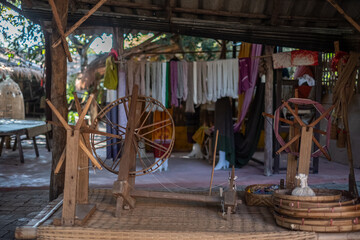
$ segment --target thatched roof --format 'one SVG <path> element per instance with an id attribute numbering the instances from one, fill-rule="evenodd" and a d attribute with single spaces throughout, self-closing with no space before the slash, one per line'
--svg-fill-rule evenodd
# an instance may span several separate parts
<path id="1" fill-rule="evenodd" d="M 113 0 L 108 0 L 81 26 L 83 31 L 88 27 L 119 27 L 123 28 L 175 33 L 179 34 L 237 41 L 242 41 L 272 45 L 292 47 L 313 50 L 333 50 L 333 42 L 339 40 L 341 50 L 360 50 L 360 32 L 343 17 L 327 0 L 213 0 L 209 1 L 199 0 L 126 0 L 119 1 Z M 52 18 L 52 12 L 47 0 L 27 0 L 22 7 L 27 16 L 43 23 L 49 23 Z M 69 0 L 69 7 L 68 26 L 72 25 L 99 1 L 97 0 Z M 360 0 L 349 0 L 345 1 L 335 0 L 350 18 L 359 24 L 360 12 Z"/>
<path id="2" fill-rule="evenodd" d="M 15 57 L 9 59 L 7 55 L 6 54 L 7 50 L 4 48 L 0 48 L 0 78 L 5 75 L 9 74 L 11 78 L 16 79 L 22 79 L 31 80 L 36 79 L 34 80 L 40 81 L 43 76 L 43 72 L 41 68 L 37 65 L 34 63 L 29 62 L 19 56 L 15 56 Z"/>

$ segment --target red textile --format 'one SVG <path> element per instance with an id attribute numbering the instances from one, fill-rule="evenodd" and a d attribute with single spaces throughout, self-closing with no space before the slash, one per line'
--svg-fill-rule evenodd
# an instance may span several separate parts
<path id="1" fill-rule="evenodd" d="M 298 66 L 295 71 L 294 75 L 294 79 L 296 79 L 303 76 L 303 75 L 307 74 L 312 77 L 314 78 L 314 76 L 312 70 L 307 66 Z"/>
<path id="2" fill-rule="evenodd" d="M 291 52 L 291 64 L 294 66 L 301 66 L 318 65 L 318 52 L 305 50 L 296 50 Z"/>

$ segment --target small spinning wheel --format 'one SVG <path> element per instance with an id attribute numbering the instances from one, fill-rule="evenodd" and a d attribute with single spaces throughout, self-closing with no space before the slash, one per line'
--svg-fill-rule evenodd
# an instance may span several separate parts
<path id="1" fill-rule="evenodd" d="M 107 105 L 97 116 L 92 124 L 92 128 L 100 130 L 102 132 L 111 132 L 111 134 L 99 133 L 93 133 L 90 137 L 91 146 L 94 154 L 103 167 L 113 173 L 118 174 L 119 170 L 119 165 L 121 167 L 125 136 L 127 130 L 126 121 L 135 121 L 135 130 L 133 133 L 133 141 L 132 143 L 137 155 L 137 159 L 136 170 L 129 172 L 129 175 L 134 175 L 138 176 L 147 174 L 154 171 L 159 168 L 164 161 L 170 156 L 175 140 L 175 126 L 171 115 L 165 107 L 158 101 L 150 97 L 138 96 L 136 102 L 136 119 L 129 119 L 129 112 L 132 96 L 128 96 L 118 99 Z M 144 150 L 147 146 L 160 152 L 160 157 L 153 161 L 143 157 L 139 149 L 140 144 Z M 110 117 L 111 112 L 117 113 L 122 111 L 125 113 L 126 119 L 125 124 L 113 122 Z M 155 121 L 149 117 L 154 110 L 162 111 L 162 116 L 161 120 Z M 160 133 L 166 139 L 170 139 L 170 142 L 157 141 L 152 137 L 155 132 Z M 114 157 L 108 158 L 103 154 L 107 148 L 112 148 Z"/>
<path id="2" fill-rule="evenodd" d="M 291 145 L 292 145 L 307 132 L 311 129 L 309 137 L 315 144 L 319 148 L 311 154 L 311 157 L 316 157 L 321 155 L 321 153 L 330 161 L 330 156 L 327 151 L 327 147 L 329 144 L 331 123 L 330 118 L 330 112 L 333 110 L 334 106 L 332 106 L 326 110 L 324 108 L 320 103 L 313 101 L 309 99 L 297 98 L 292 98 L 285 102 L 275 111 L 274 120 L 274 130 L 276 138 L 282 147 L 276 152 L 278 154 L 285 151 L 299 157 L 299 152 L 294 151 Z M 311 105 L 320 113 L 320 117 L 307 124 L 301 119 L 298 113 L 298 105 Z M 279 133 L 279 123 L 280 121 L 296 128 L 301 129 L 301 132 L 299 131 L 286 143 Z M 292 121 L 284 118 L 280 118 L 280 111 L 285 107 L 290 113 L 293 116 L 294 120 Z M 326 144 L 322 147 L 314 136 L 312 132 L 315 132 L 326 136 Z M 327 119 L 327 130 L 323 131 L 314 127 L 323 119 Z M 289 103 L 294 104 L 296 109 L 292 109 Z M 309 144 L 312 142 L 310 140 Z"/>

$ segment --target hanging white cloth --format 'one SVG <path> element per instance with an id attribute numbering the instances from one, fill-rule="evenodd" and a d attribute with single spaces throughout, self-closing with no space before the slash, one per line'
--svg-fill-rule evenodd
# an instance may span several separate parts
<path id="1" fill-rule="evenodd" d="M 166 80 L 167 74 L 166 76 L 167 64 L 168 63 L 164 62 L 162 63 L 161 64 L 161 102 L 163 106 L 166 106 L 166 90 L 167 92 L 166 85 Z"/>
<path id="2" fill-rule="evenodd" d="M 206 104 L 207 102 L 207 66 L 206 62 L 202 62 L 201 67 L 201 71 L 202 75 L 201 73 L 202 81 L 202 104 Z"/>
<path id="3" fill-rule="evenodd" d="M 182 71 L 183 75 L 182 77 L 183 81 L 183 90 L 184 88 L 183 96 L 183 100 L 185 101 L 187 100 L 188 92 L 188 63 L 186 61 L 182 61 L 183 73 Z"/>
<path id="4" fill-rule="evenodd" d="M 197 96 L 196 100 L 196 104 L 202 104 L 202 92 L 203 94 L 202 87 L 202 63 L 204 62 L 196 62 L 196 66 L 197 70 L 196 69 L 197 75 L 197 81 L 196 96 Z"/>
<path id="5" fill-rule="evenodd" d="M 128 61 L 127 64 L 127 91 L 127 95 L 131 95 L 134 81 L 133 75 L 134 71 L 134 62 L 132 61 Z"/>
<path id="6" fill-rule="evenodd" d="M 152 62 L 151 65 L 151 97 L 155 99 L 157 99 L 157 97 L 158 97 L 156 93 L 157 93 L 156 91 L 157 87 L 156 85 L 157 71 L 156 62 Z"/>
<path id="7" fill-rule="evenodd" d="M 145 61 L 141 61 L 140 64 L 140 87 L 139 85 L 140 91 L 140 95 L 146 95 L 145 88 L 145 66 L 146 62 Z"/>
<path id="8" fill-rule="evenodd" d="M 149 97 L 150 97 L 151 93 L 150 83 L 151 81 L 150 82 L 151 76 L 151 64 L 150 62 L 146 62 L 145 67 L 145 95 Z"/>
<path id="9" fill-rule="evenodd" d="M 213 65 L 214 67 L 213 61 L 209 62 L 206 62 L 207 68 L 207 93 L 206 98 L 207 96 L 207 101 L 211 102 L 212 100 L 213 102 L 213 93 L 214 87 L 213 82 L 214 84 L 213 71 Z"/>
<path id="10" fill-rule="evenodd" d="M 194 104 L 198 104 L 197 99 L 197 62 L 193 62 L 193 102 Z"/>

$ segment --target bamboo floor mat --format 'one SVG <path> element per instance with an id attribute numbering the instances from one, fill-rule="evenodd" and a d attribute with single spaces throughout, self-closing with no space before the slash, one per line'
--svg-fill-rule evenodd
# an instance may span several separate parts
<path id="1" fill-rule="evenodd" d="M 37 239 L 155 239 L 220 239 L 224 240 L 231 239 L 291 239 L 295 240 L 306 239 L 316 239 L 316 234 L 312 232 L 292 231 L 277 226 L 270 210 L 265 207 L 249 207 L 244 204 L 239 205 L 236 213 L 231 215 L 231 219 L 229 222 L 221 216 L 220 210 L 220 206 L 216 206 L 206 205 L 202 203 L 184 202 L 172 200 L 151 199 L 139 198 L 137 200 L 135 209 L 129 210 L 124 210 L 122 216 L 119 218 L 114 217 L 115 207 L 115 200 L 110 189 L 94 189 L 90 191 L 90 202 L 97 204 L 97 209 L 84 226 L 78 227 L 70 227 L 54 226 L 50 219 L 37 228 Z M 60 200 L 58 199 L 53 202 L 38 215 L 44 214 Z M 29 226 L 33 222 L 29 222 Z"/>

